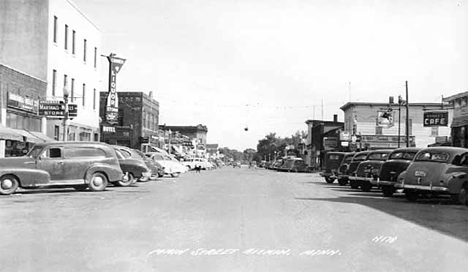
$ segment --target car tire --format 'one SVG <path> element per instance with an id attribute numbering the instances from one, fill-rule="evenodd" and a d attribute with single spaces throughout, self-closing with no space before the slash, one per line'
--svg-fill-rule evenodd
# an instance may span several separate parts
<path id="1" fill-rule="evenodd" d="M 18 178 L 12 175 L 5 175 L 0 178 L 0 194 L 3 195 L 7 195 L 15 193 L 18 188 L 19 188 L 19 183 L 20 185 Z"/>
<path id="2" fill-rule="evenodd" d="M 367 182 L 363 182 L 363 184 L 361 186 L 361 190 L 364 192 L 370 192 L 372 187 L 372 185 L 371 184 Z"/>
<path id="3" fill-rule="evenodd" d="M 354 182 L 356 181 L 349 181 L 350 187 L 353 189 L 359 189 L 359 185 Z"/>
<path id="4" fill-rule="evenodd" d="M 344 186 L 347 185 L 347 181 L 343 179 L 338 179 L 338 183 L 340 186 Z"/>
<path id="5" fill-rule="evenodd" d="M 171 177 L 175 177 L 173 178 L 178 177 L 179 177 L 180 173 L 181 172 L 174 172 L 176 173 L 171 173 Z"/>
<path id="6" fill-rule="evenodd" d="M 128 172 L 126 172 L 122 180 L 119 181 L 115 183 L 118 186 L 125 187 L 129 186 L 134 183 L 135 179 L 132 173 Z"/>
<path id="7" fill-rule="evenodd" d="M 384 197 L 392 197 L 395 192 L 395 187 L 391 186 L 384 185 L 386 186 L 382 186 L 381 189 Z"/>
<path id="8" fill-rule="evenodd" d="M 468 183 L 465 183 L 461 188 L 459 193 L 457 194 L 452 194 L 451 197 L 454 203 L 468 206 Z"/>
<path id="9" fill-rule="evenodd" d="M 88 187 L 90 191 L 104 191 L 108 184 L 108 180 L 105 174 L 100 172 L 95 172 L 90 176 Z"/>
<path id="10" fill-rule="evenodd" d="M 335 181 L 334 180 L 333 178 L 325 177 L 326 184 L 327 183 L 331 184 Z"/>
<path id="11" fill-rule="evenodd" d="M 419 196 L 419 193 L 414 191 L 405 191 L 405 196 L 408 201 L 412 202 L 416 202 Z"/>
<path id="12" fill-rule="evenodd" d="M 188 164 L 186 167 L 187 172 L 188 171 L 192 170 L 191 169 L 191 168 Z"/>

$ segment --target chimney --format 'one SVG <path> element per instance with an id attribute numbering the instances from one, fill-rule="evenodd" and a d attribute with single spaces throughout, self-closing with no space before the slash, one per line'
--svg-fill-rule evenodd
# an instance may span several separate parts
<path id="1" fill-rule="evenodd" d="M 333 116 L 333 122 L 338 122 L 338 116 L 339 115 L 335 114 Z"/>

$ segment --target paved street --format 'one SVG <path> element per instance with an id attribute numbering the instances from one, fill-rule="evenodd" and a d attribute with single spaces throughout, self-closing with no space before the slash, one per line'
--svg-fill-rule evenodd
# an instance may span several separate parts
<path id="1" fill-rule="evenodd" d="M 415 204 L 407 202 L 402 195 L 386 200 L 377 193 L 365 193 L 325 182 L 317 174 L 281 173 L 263 169 L 239 169 L 225 168 L 199 173 L 187 173 L 176 179 L 166 178 L 126 188 L 109 187 L 104 193 L 78 192 L 69 189 L 32 191 L 0 198 L 0 253 L 0 271 L 243 271 L 468 271 L 468 208 L 452 205 L 449 200 L 422 200 Z"/>

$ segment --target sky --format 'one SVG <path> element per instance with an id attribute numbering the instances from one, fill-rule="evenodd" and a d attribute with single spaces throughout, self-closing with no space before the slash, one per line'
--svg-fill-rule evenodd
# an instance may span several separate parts
<path id="1" fill-rule="evenodd" d="M 388 96 L 405 95 L 405 81 L 408 81 L 410 103 L 441 102 L 441 98 L 468 91 L 468 0 L 286 0 L 72 0 L 102 31 L 102 54 L 114 53 L 127 60 L 117 76 L 117 91 L 152 91 L 154 97 L 160 104 L 159 124 L 172 125 L 193 125 L 202 124 L 208 127 L 207 142 L 237 149 L 256 148 L 258 141 L 271 132 L 284 137 L 307 130 L 306 119 L 331 120 L 336 113 L 339 121 L 344 121 L 340 107 L 349 102 L 388 102 Z M 107 61 L 102 60 L 103 78 L 106 78 Z M 104 80 L 102 90 L 108 90 Z"/>

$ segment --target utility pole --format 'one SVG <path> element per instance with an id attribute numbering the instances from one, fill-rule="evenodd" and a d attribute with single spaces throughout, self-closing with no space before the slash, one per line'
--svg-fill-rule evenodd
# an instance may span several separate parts
<path id="1" fill-rule="evenodd" d="M 408 81 L 405 82 L 406 90 L 406 126 L 405 124 L 406 130 L 406 147 L 409 147 L 409 107 L 408 90 Z"/>

